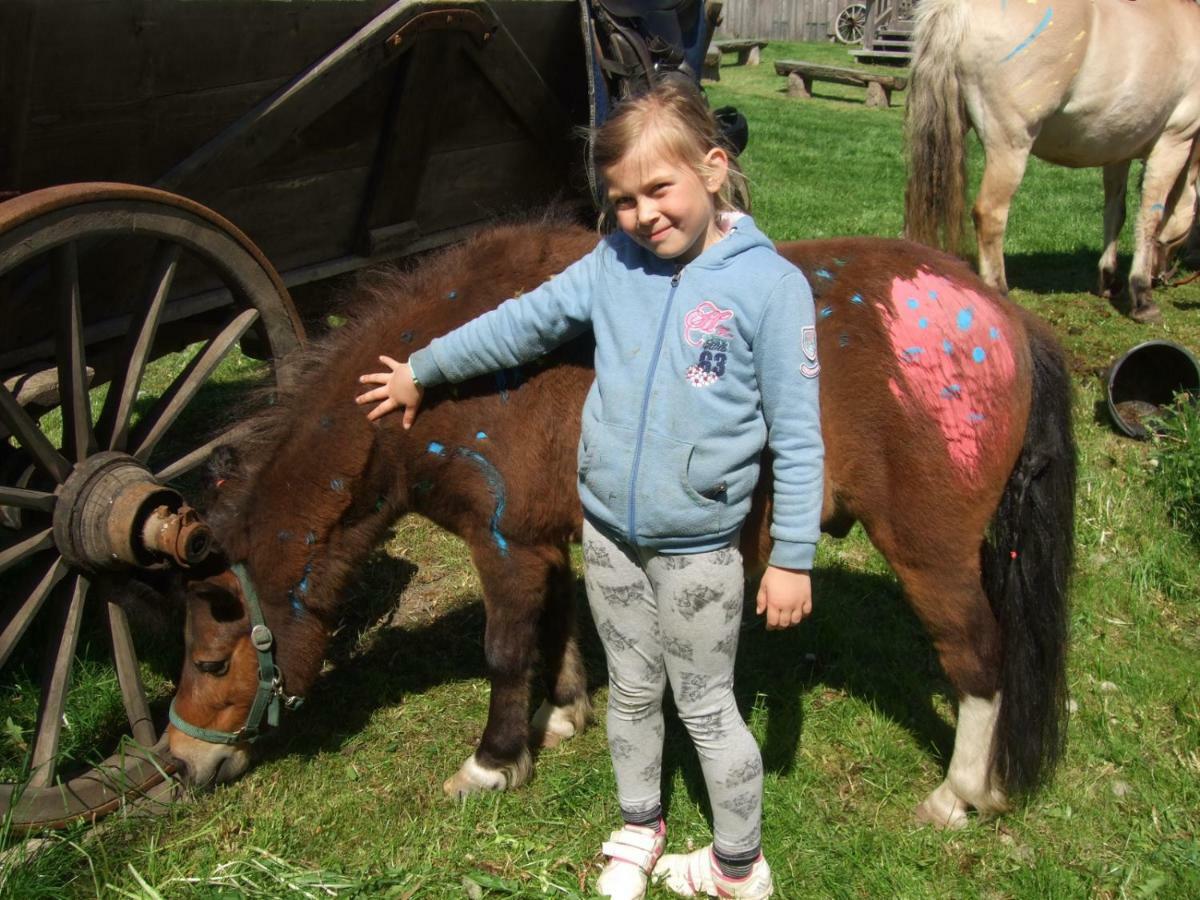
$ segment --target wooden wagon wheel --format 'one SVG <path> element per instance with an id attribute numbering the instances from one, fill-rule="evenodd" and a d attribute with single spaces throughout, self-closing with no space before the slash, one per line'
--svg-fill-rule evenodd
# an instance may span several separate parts
<path id="1" fill-rule="evenodd" d="M 142 584 L 148 569 L 203 556 L 208 538 L 170 482 L 197 468 L 234 429 L 203 436 L 173 428 L 239 341 L 255 337 L 278 385 L 287 378 L 280 360 L 303 343 L 302 329 L 283 282 L 259 249 L 229 222 L 201 205 L 165 192 L 127 185 L 77 184 L 37 191 L 0 204 L 0 286 L 8 309 L 36 298 L 48 339 L 33 345 L 0 345 L 0 428 L 0 670 L 35 622 L 48 639 L 27 782 L 0 784 L 0 814 L 17 829 L 54 826 L 79 818 L 94 818 L 118 807 L 131 792 L 147 791 L 170 774 L 153 749 L 161 740 L 150 712 L 124 599 Z M 104 614 L 130 735 L 119 752 L 83 774 L 63 781 L 57 770 L 64 713 L 86 603 Z M 88 302 L 105 291 L 87 281 L 97 259 L 120 259 L 123 272 L 139 271 L 123 316 Z M 146 367 L 166 349 L 204 339 L 203 347 L 157 396 L 145 384 Z M 51 405 L 61 409 L 61 440 L 38 419 Z M 94 417 L 89 382 L 110 384 L 102 407 Z M 133 251 L 143 258 L 138 266 L 127 261 Z M 181 298 L 191 285 L 204 288 Z M 43 388 L 29 388 L 41 375 Z"/>
<path id="2" fill-rule="evenodd" d="M 861 43 L 864 33 L 868 10 L 866 4 L 860 3 L 853 3 L 842 10 L 837 17 L 835 24 L 835 35 L 840 42 L 848 44 Z"/>

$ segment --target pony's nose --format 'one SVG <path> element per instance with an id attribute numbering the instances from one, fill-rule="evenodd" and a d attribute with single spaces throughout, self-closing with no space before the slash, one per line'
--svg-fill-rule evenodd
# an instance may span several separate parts
<path id="1" fill-rule="evenodd" d="M 177 756 L 172 755 L 167 759 L 168 763 L 174 767 L 176 776 L 179 780 L 185 784 L 191 784 L 191 773 L 188 763 L 183 759 Z"/>

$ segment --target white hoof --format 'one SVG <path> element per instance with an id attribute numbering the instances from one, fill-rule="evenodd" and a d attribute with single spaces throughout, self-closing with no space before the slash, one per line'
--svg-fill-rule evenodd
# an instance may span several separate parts
<path id="1" fill-rule="evenodd" d="M 443 789 L 448 796 L 461 798 L 473 793 L 486 791 L 505 790 L 517 787 L 526 782 L 532 773 L 532 759 L 527 751 L 523 751 L 521 755 L 513 765 L 495 769 L 486 767 L 479 763 L 474 754 L 467 759 L 456 773 L 444 782 Z"/>
<path id="2" fill-rule="evenodd" d="M 968 814 L 968 805 L 956 795 L 946 780 L 916 808 L 916 818 L 920 821 L 938 828 L 953 829 L 964 829 L 969 823 Z"/>
<path id="3" fill-rule="evenodd" d="M 540 736 L 541 747 L 551 748 L 581 732 L 586 725 L 588 719 L 589 705 L 583 700 L 567 706 L 553 706 L 547 701 L 543 701 L 531 720 L 531 731 L 535 737 Z"/>

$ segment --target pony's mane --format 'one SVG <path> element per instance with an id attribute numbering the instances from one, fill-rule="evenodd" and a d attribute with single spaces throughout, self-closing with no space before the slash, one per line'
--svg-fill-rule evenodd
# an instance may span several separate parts
<path id="1" fill-rule="evenodd" d="M 246 430 L 237 443 L 234 471 L 217 472 L 230 482 L 209 514 L 219 539 L 225 514 L 241 509 L 245 495 L 240 488 L 254 483 L 256 473 L 273 460 L 282 442 L 296 438 L 298 421 L 316 416 L 325 428 L 348 433 L 362 429 L 365 413 L 352 402 L 360 373 L 380 369 L 379 351 L 402 360 L 436 336 L 445 333 L 495 303 L 496 282 L 502 276 L 511 282 L 516 273 L 560 270 L 584 252 L 598 237 L 562 209 L 551 209 L 524 219 L 486 228 L 461 243 L 425 255 L 409 269 L 387 264 L 362 271 L 333 306 L 347 320 L 287 358 L 285 386 L 274 386 L 252 393 L 240 411 Z M 535 278 L 520 290 L 535 288 L 542 278 Z"/>

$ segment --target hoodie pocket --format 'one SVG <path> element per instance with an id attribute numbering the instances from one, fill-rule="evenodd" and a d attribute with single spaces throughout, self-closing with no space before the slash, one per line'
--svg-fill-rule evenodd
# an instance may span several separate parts
<path id="1" fill-rule="evenodd" d="M 628 492 L 636 432 L 631 428 L 601 421 L 586 428 L 580 448 L 578 471 L 581 498 L 586 508 L 606 522 L 623 530 L 627 527 Z"/>
<path id="2" fill-rule="evenodd" d="M 722 530 L 722 514 L 725 509 L 724 484 L 695 484 L 692 479 L 692 461 L 696 448 L 690 443 L 647 431 L 644 436 L 637 486 L 636 528 L 639 536 L 651 539 L 686 538 L 714 535 Z"/>

